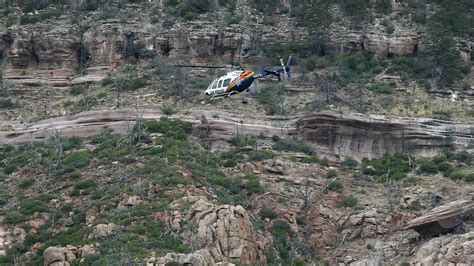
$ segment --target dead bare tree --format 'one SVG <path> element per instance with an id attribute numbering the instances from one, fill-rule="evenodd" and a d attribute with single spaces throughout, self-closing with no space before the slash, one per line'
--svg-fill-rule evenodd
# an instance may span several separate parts
<path id="1" fill-rule="evenodd" d="M 312 185 L 309 176 L 306 176 L 302 185 L 298 191 L 297 192 L 298 196 L 303 200 L 303 206 L 301 207 L 301 211 L 305 209 L 316 202 L 315 195 L 316 197 L 316 190 Z"/>
<path id="2" fill-rule="evenodd" d="M 325 77 L 320 76 L 316 82 L 316 91 L 315 96 L 311 104 L 311 108 L 314 110 L 320 110 L 325 108 L 341 100 L 337 93 L 339 89 L 339 85 L 333 80 Z"/>
<path id="3" fill-rule="evenodd" d="M 56 128 L 54 128 L 52 133 L 51 136 L 54 142 L 55 147 L 56 151 L 56 166 L 60 166 L 62 165 L 63 155 L 63 146 L 61 140 L 61 135 L 60 131 Z"/>

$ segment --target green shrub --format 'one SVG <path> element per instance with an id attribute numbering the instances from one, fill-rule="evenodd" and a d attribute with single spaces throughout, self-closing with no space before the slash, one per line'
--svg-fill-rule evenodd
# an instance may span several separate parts
<path id="1" fill-rule="evenodd" d="M 349 169 L 350 170 L 354 169 L 358 166 L 358 162 L 354 159 L 352 157 L 348 156 L 349 157 L 346 157 L 342 164 L 342 165 L 345 169 Z"/>
<path id="2" fill-rule="evenodd" d="M 433 161 L 426 161 L 428 162 L 424 162 L 419 166 L 419 170 L 421 173 L 434 174 L 438 173 L 438 167 L 436 165 Z"/>
<path id="3" fill-rule="evenodd" d="M 473 162 L 472 161 L 473 155 L 470 153 L 466 151 L 462 151 L 455 154 L 454 154 L 452 158 L 460 162 L 462 162 L 469 165 Z"/>
<path id="4" fill-rule="evenodd" d="M 107 97 L 107 92 L 99 92 L 101 93 L 97 94 L 97 99 L 103 99 Z"/>
<path id="5" fill-rule="evenodd" d="M 36 212 L 45 212 L 47 209 L 47 205 L 42 201 L 38 200 L 34 200 L 24 199 L 20 204 L 20 208 L 19 210 L 21 214 L 26 215 L 30 215 Z"/>
<path id="6" fill-rule="evenodd" d="M 454 171 L 454 167 L 449 163 L 445 161 L 438 163 L 437 166 L 438 170 L 443 173 L 444 176 L 447 177 Z"/>
<path id="7" fill-rule="evenodd" d="M 353 195 L 349 195 L 349 196 L 344 197 L 342 202 L 342 206 L 347 207 L 353 207 L 358 204 L 358 199 L 354 196 Z"/>
<path id="8" fill-rule="evenodd" d="M 14 163 L 10 163 L 4 166 L 3 167 L 3 173 L 7 174 L 8 175 L 14 172 L 15 172 L 18 167 L 18 165 Z"/>
<path id="9" fill-rule="evenodd" d="M 272 138 L 275 143 L 274 143 L 272 148 L 275 150 L 282 151 L 302 152 L 308 154 L 308 155 L 312 155 L 314 154 L 314 150 L 312 146 L 303 142 L 298 141 L 294 139 L 284 139 L 277 136 L 273 136 Z"/>
<path id="10" fill-rule="evenodd" d="M 459 171 L 455 171 L 451 173 L 450 178 L 454 180 L 460 180 L 465 178 L 465 174 L 463 172 Z"/>
<path id="11" fill-rule="evenodd" d="M 263 189 L 256 175 L 249 173 L 248 175 L 247 173 L 248 180 L 245 184 L 245 187 L 249 195 L 252 194 L 258 194 L 263 192 Z"/>
<path id="12" fill-rule="evenodd" d="M 398 154 L 394 155 L 385 155 L 380 158 L 371 160 L 364 159 L 362 162 L 362 170 L 363 174 L 378 177 L 382 181 L 386 181 L 388 173 L 388 180 L 399 180 L 405 178 L 407 173 L 411 170 L 410 161 L 407 155 L 403 154 Z"/>
<path id="13" fill-rule="evenodd" d="M 332 178 L 337 177 L 338 174 L 336 170 L 334 169 L 329 169 L 326 174 L 327 179 L 328 178 Z"/>
<path id="14" fill-rule="evenodd" d="M 272 159 L 276 157 L 276 154 L 271 151 L 267 150 L 258 150 L 251 154 L 251 155 L 249 158 L 250 161 L 260 161 L 268 159 Z"/>
<path id="15" fill-rule="evenodd" d="M 0 97 L 0 109 L 9 109 L 13 108 L 17 106 L 17 104 L 13 102 L 10 98 L 6 98 Z"/>
<path id="16" fill-rule="evenodd" d="M 67 166 L 74 169 L 75 168 L 83 168 L 89 166 L 90 162 L 91 162 L 92 154 L 88 151 L 80 151 L 76 152 L 73 152 L 66 155 L 64 161 L 65 166 Z"/>
<path id="17" fill-rule="evenodd" d="M 94 188 L 98 186 L 96 179 L 91 178 L 82 181 L 76 184 L 74 187 L 75 190 L 86 190 L 90 188 Z"/>
<path id="18" fill-rule="evenodd" d="M 170 106 L 166 106 L 162 108 L 164 109 L 162 110 L 164 114 L 169 116 L 173 115 L 174 111 L 172 107 Z"/>
<path id="19" fill-rule="evenodd" d="M 173 138 L 183 140 L 187 139 L 188 135 L 192 132 L 192 123 L 183 121 L 176 119 L 173 120 L 167 117 L 161 117 L 159 121 L 153 120 L 148 120 L 143 122 L 144 127 L 151 133 L 163 133 L 166 137 Z"/>
<path id="20" fill-rule="evenodd" d="M 60 211 L 63 213 L 69 213 L 73 210 L 74 206 L 74 204 L 72 203 L 65 203 L 64 205 L 60 207 Z"/>
<path id="21" fill-rule="evenodd" d="M 5 24 L 6 27 L 8 28 L 16 24 L 17 22 L 17 17 L 15 16 L 10 16 L 8 17 L 7 18 Z"/>
<path id="22" fill-rule="evenodd" d="M 225 167 L 236 167 L 238 165 L 236 161 L 232 159 L 229 159 L 227 160 L 223 163 L 224 168 Z"/>
<path id="23" fill-rule="evenodd" d="M 71 95 L 76 96 L 83 94 L 85 91 L 85 87 L 81 85 L 73 85 L 75 86 L 71 87 L 70 92 Z"/>
<path id="24" fill-rule="evenodd" d="M 81 173 L 77 172 L 74 172 L 70 174 L 69 177 L 74 180 L 79 180 L 77 179 L 81 178 Z"/>
<path id="25" fill-rule="evenodd" d="M 376 0 L 375 3 L 375 8 L 377 12 L 387 15 L 391 13 L 392 11 L 392 1 L 390 0 Z"/>
<path id="26" fill-rule="evenodd" d="M 11 210 L 13 211 L 9 211 L 4 215 L 4 219 L 3 222 L 5 222 L 7 224 L 18 224 L 23 222 L 26 221 L 26 217 L 22 214 L 19 212 L 15 210 Z"/>
<path id="27" fill-rule="evenodd" d="M 422 180 L 421 178 L 410 176 L 412 177 L 407 177 L 407 178 L 403 180 L 404 185 L 407 186 L 416 186 L 420 184 Z"/>
<path id="28" fill-rule="evenodd" d="M 329 166 L 329 160 L 325 157 L 326 158 L 321 158 L 323 159 L 319 160 L 319 164 L 322 166 Z"/>
<path id="29" fill-rule="evenodd" d="M 393 92 L 395 87 L 393 84 L 383 83 L 377 82 L 372 85 L 371 90 L 377 93 L 388 94 L 394 93 Z"/>
<path id="30" fill-rule="evenodd" d="M 343 185 L 341 181 L 337 180 L 330 182 L 329 185 L 328 184 L 327 189 L 332 191 L 341 192 L 343 189 Z"/>
<path id="31" fill-rule="evenodd" d="M 34 184 L 35 179 L 32 177 L 28 177 L 24 178 L 19 182 L 18 187 L 24 189 L 28 188 L 29 187 Z"/>
<path id="32" fill-rule="evenodd" d="M 133 79 L 130 85 L 130 90 L 136 90 L 140 88 L 144 87 L 148 84 L 145 78 L 141 77 Z"/>
<path id="33" fill-rule="evenodd" d="M 34 24 L 40 21 L 40 17 L 38 15 L 34 15 L 34 14 L 32 15 L 22 15 L 20 18 L 20 24 L 23 25 L 30 24 Z"/>
<path id="34" fill-rule="evenodd" d="M 81 138 L 77 136 L 73 136 L 71 137 L 62 139 L 62 141 L 63 149 L 66 150 L 78 149 L 79 148 L 82 146 L 83 142 Z"/>
<path id="35" fill-rule="evenodd" d="M 471 173 L 466 174 L 464 178 L 465 181 L 470 183 L 474 182 L 474 173 L 471 172 Z"/>
<path id="36" fill-rule="evenodd" d="M 262 208 L 259 213 L 262 219 L 266 219 L 267 218 L 271 220 L 275 219 L 277 216 L 276 212 L 271 209 L 267 208 Z"/>

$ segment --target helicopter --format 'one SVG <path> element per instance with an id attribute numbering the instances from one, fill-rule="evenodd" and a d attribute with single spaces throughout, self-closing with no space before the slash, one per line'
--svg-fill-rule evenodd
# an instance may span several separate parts
<path id="1" fill-rule="evenodd" d="M 214 80 L 207 88 L 204 93 L 212 100 L 227 97 L 241 93 L 249 90 L 249 88 L 255 80 L 267 76 L 272 75 L 277 77 L 279 81 L 286 77 L 289 79 L 291 78 L 291 73 L 290 69 L 291 61 L 291 55 L 288 59 L 287 63 L 285 66 L 283 59 L 280 59 L 281 66 L 273 69 L 267 69 L 265 66 L 260 69 L 259 73 L 248 71 L 243 69 L 236 71 L 232 71 L 219 78 Z"/>

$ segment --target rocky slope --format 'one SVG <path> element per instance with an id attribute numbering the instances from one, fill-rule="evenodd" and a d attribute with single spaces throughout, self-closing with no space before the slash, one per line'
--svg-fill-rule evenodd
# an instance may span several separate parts
<path id="1" fill-rule="evenodd" d="M 417 76 L 424 66 L 418 59 L 432 45 L 428 39 L 426 25 L 415 23 L 404 1 L 391 1 L 391 12 L 369 14 L 370 20 L 355 22 L 345 12 L 342 4 L 332 4 L 329 10 L 333 19 L 323 43 L 304 54 L 308 42 L 321 37 L 292 14 L 292 1 L 286 1 L 271 15 L 258 11 L 254 1 L 238 0 L 234 11 L 230 12 L 226 1 L 212 1 L 213 12 L 185 13 L 191 20 L 176 17 L 165 1 L 151 0 L 99 7 L 91 11 L 50 7 L 62 11 L 47 18 L 44 10 L 24 12 L 17 5 L 0 18 L 0 59 L 2 84 L 0 102 L 0 145 L 0 158 L 0 264 L 41 265 L 152 265 L 315 264 L 374 265 L 473 265 L 473 175 L 472 70 L 450 88 L 455 92 L 437 90 L 436 80 L 441 73 Z M 254 84 L 250 93 L 219 102 L 204 102 L 200 95 L 210 79 L 236 64 L 253 69 L 295 52 L 294 79 L 282 84 L 277 96 L 263 93 L 270 80 Z M 456 37 L 454 51 L 471 67 L 473 40 Z M 120 91 L 124 83 L 137 81 L 136 88 Z M 38 23 L 27 22 L 38 14 Z M 433 5 L 427 5 L 426 10 L 433 13 Z"/>
<path id="2" fill-rule="evenodd" d="M 364 115 L 360 114 L 341 114 L 326 112 L 309 114 L 301 118 L 293 118 L 289 117 L 273 121 L 269 118 L 247 117 L 243 120 L 224 112 L 205 110 L 190 110 L 188 115 L 177 115 L 178 118 L 193 122 L 195 126 L 196 136 L 204 132 L 213 141 L 216 151 L 223 144 L 227 143 L 238 134 L 251 134 L 268 136 L 279 135 L 284 137 L 297 136 L 303 140 L 315 143 L 317 148 L 342 157 L 351 156 L 359 160 L 366 158 L 377 158 L 385 154 L 409 153 L 415 156 L 431 157 L 440 154 L 446 150 L 466 149 L 473 145 L 473 125 L 463 124 L 433 119 L 414 119 Z M 160 111 L 149 110 L 119 109 L 115 110 L 94 111 L 63 118 L 46 120 L 30 125 L 20 125 L 11 131 L 0 132 L 0 139 L 3 143 L 14 144 L 26 143 L 32 141 L 43 141 L 49 138 L 56 129 L 63 136 L 74 136 L 87 137 L 105 129 L 111 129 L 114 133 L 124 135 L 128 133 L 132 124 L 139 120 L 158 119 L 164 115 Z M 202 125 L 201 117 L 205 116 L 208 121 Z M 218 116 L 227 119 L 212 118 Z"/>

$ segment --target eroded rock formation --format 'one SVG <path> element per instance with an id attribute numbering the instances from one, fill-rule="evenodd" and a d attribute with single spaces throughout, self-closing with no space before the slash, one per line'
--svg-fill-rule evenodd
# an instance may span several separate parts
<path id="1" fill-rule="evenodd" d="M 419 217 L 408 222 L 407 227 L 409 229 L 414 229 L 422 235 L 429 236 L 434 236 L 451 231 L 462 224 L 464 220 L 474 214 L 474 201 L 470 200 L 456 200 L 458 201 L 453 201 L 440 206 L 433 209 L 427 213 Z"/>
<path id="2" fill-rule="evenodd" d="M 152 265 L 160 265 L 173 262 L 176 263 L 193 263 L 193 265 L 206 265 L 227 262 L 233 262 L 243 264 L 254 264 L 258 262 L 266 262 L 265 250 L 271 246 L 272 238 L 256 233 L 250 221 L 248 213 L 242 206 L 222 205 L 216 205 L 208 201 L 203 197 L 188 196 L 170 204 L 173 209 L 183 209 L 186 205 L 190 205 L 189 209 L 182 211 L 185 216 L 184 220 L 188 222 L 186 228 L 180 234 L 187 243 L 194 247 L 196 251 L 191 254 L 169 254 L 164 257 L 158 258 L 151 258 L 148 262 Z"/>
<path id="3" fill-rule="evenodd" d="M 420 118 L 405 118 L 355 114 L 341 114 L 329 112 L 307 114 L 296 123 L 300 137 L 315 144 L 319 147 L 325 148 L 339 155 L 350 155 L 357 159 L 379 157 L 385 154 L 408 153 L 418 156 L 432 156 L 442 153 L 445 149 L 460 148 L 466 148 L 473 143 L 474 126 L 436 119 Z"/>

